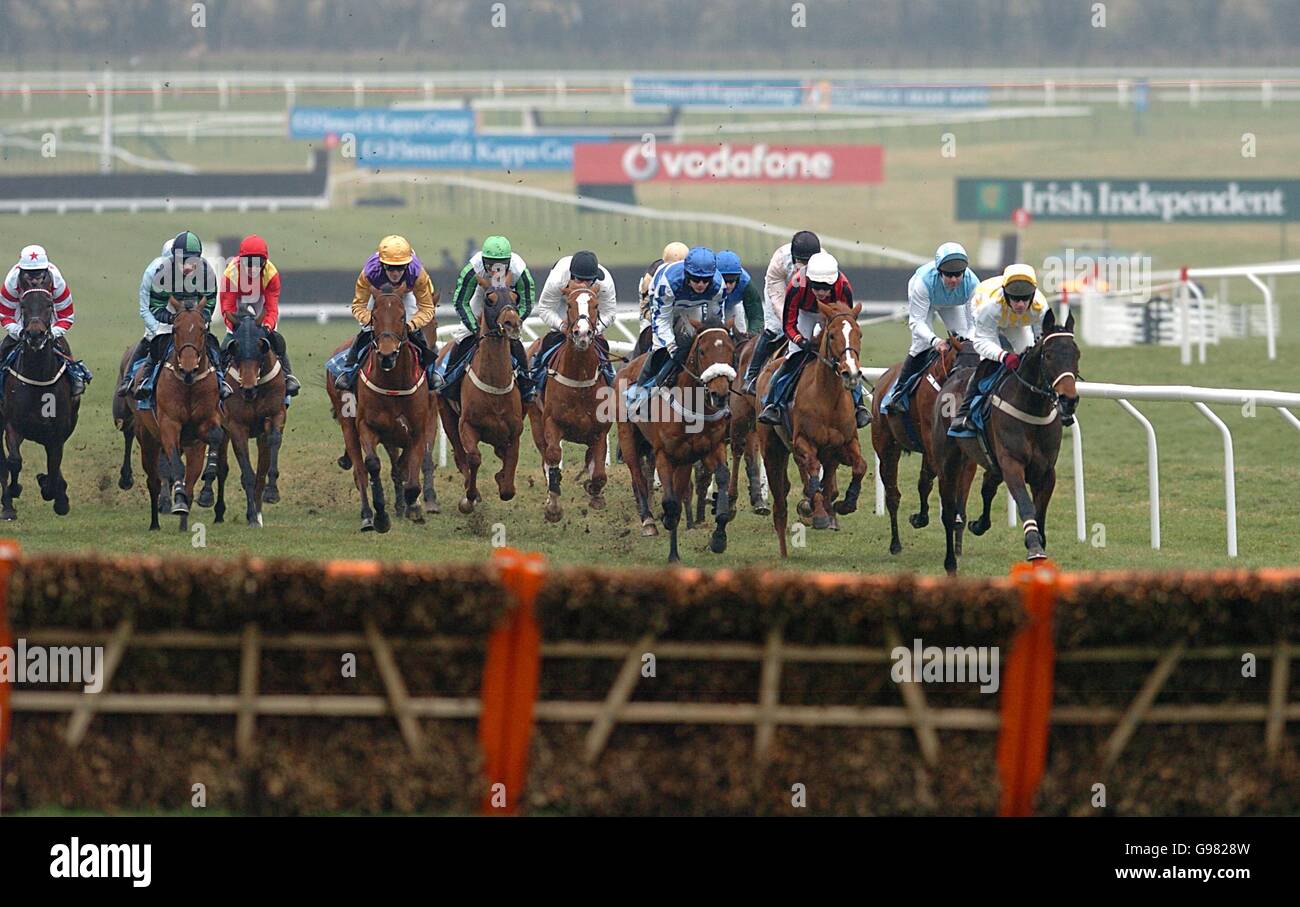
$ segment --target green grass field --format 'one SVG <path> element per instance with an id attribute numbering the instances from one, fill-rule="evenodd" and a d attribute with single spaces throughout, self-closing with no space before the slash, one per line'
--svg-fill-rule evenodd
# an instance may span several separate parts
<path id="1" fill-rule="evenodd" d="M 640 538 L 625 466 L 612 465 L 608 510 L 588 513 L 574 483 L 565 481 L 565 521 L 548 526 L 540 516 L 545 493 L 537 455 L 525 430 L 519 496 L 509 504 L 490 498 L 468 519 L 455 512 L 462 481 L 452 469 L 438 471 L 437 486 L 445 511 L 421 528 L 399 522 L 387 536 L 358 533 L 358 499 L 350 477 L 333 464 L 342 446 L 323 387 L 323 362 L 352 326 L 289 321 L 282 325 L 305 389 L 290 410 L 281 464 L 284 502 L 267 508 L 265 529 L 244 527 L 238 482 L 228 487 L 231 523 L 212 526 L 210 510 L 193 514 L 205 527 L 206 547 L 196 548 L 168 517 L 161 533 L 147 533 L 148 509 L 142 483 L 127 493 L 115 487 L 122 446 L 109 414 L 118 357 L 140 334 L 135 299 L 141 271 L 165 238 L 189 227 L 206 239 L 255 231 L 265 236 L 280 267 L 358 267 L 384 233 L 403 231 L 429 259 L 443 245 L 458 255 L 465 238 L 504 230 L 536 270 L 578 247 L 591 246 L 608 262 L 649 260 L 674 233 L 670 227 L 610 216 L 579 215 L 558 206 L 539 221 L 536 206 L 483 205 L 477 194 L 413 189 L 407 208 L 336 208 L 309 212 L 0 216 L 0 249 L 10 255 L 27 242 L 43 242 L 73 283 L 79 315 L 71 343 L 96 373 L 64 463 L 74 505 L 70 516 L 57 519 L 36 492 L 34 473 L 43 470 L 39 448 L 28 444 L 18 522 L 0 528 L 30 551 L 84 550 L 127 555 L 354 557 L 460 560 L 486 557 L 498 522 L 511 545 L 542 551 L 557 562 L 658 566 L 666 556 L 666 540 Z M 824 133 L 732 135 L 735 140 L 866 141 L 886 144 L 886 182 L 870 188 L 642 187 L 643 205 L 734 214 L 860 240 L 928 254 L 941 239 L 957 238 L 971 247 L 1003 227 L 953 222 L 952 179 L 956 176 L 1282 176 L 1300 159 L 1300 123 L 1284 108 L 1207 105 L 1195 111 L 1180 105 L 1153 108 L 1142 135 L 1135 135 L 1131 112 L 1099 107 L 1088 119 L 1024 122 L 1011 129 L 997 123 Z M 1139 404 L 1159 433 L 1164 545 L 1157 553 L 1148 544 L 1145 441 L 1141 428 L 1112 401 L 1088 400 L 1081 405 L 1089 534 L 1106 546 L 1077 543 L 1068 445 L 1064 448 L 1050 518 L 1051 555 L 1070 569 L 1293 564 L 1298 518 L 1288 492 L 1300 479 L 1295 430 L 1264 407 L 1252 418 L 1233 407 L 1215 407 L 1235 436 L 1240 558 L 1226 558 L 1221 448 L 1218 432 L 1188 404 Z M 1276 363 L 1265 360 L 1263 340 L 1226 342 L 1210 349 L 1208 367 L 1181 367 L 1176 349 L 1083 350 L 1082 373 L 1094 381 L 1300 389 L 1300 329 L 1294 309 L 1300 289 L 1285 279 L 1278 283 L 1282 328 Z M 808 547 L 794 550 L 788 565 L 806 569 L 940 571 L 944 544 L 937 518 L 925 531 L 903 526 L 904 552 L 888 555 L 888 520 L 874 515 L 869 484 L 861 512 L 841 521 L 841 532 L 808 532 Z M 1275 259 L 1287 250 L 1276 226 L 1167 226 L 1147 224 L 1108 228 L 1114 246 L 1152 254 L 1155 269 Z M 225 168 L 301 165 L 306 146 L 275 138 L 162 143 L 174 158 Z M 707 553 L 705 530 L 685 534 L 684 561 L 695 566 L 775 565 L 776 542 L 770 521 L 749 512 L 743 507 L 730 529 L 731 548 L 722 557 Z M 1006 528 L 1004 500 L 999 498 L 993 531 L 967 543 L 963 571 L 1001 574 L 1023 553 L 1019 531 Z M 1029 262 L 1102 231 L 1100 224 L 1033 224 L 1024 235 Z M 906 328 L 888 324 L 864 332 L 863 361 L 886 366 L 903 356 Z M 689 240 L 736 246 L 749 258 L 776 245 L 772 239 L 700 227 L 680 231 Z M 525 173 L 496 177 L 529 186 L 572 191 L 569 174 Z M 917 460 L 909 457 L 901 467 L 905 513 L 914 508 Z M 951 130 L 957 136 L 957 157 L 940 156 L 940 135 Z M 1242 133 L 1257 135 L 1258 158 L 1240 156 Z M 40 160 L 16 155 L 3 166 L 31 172 Z M 1233 300 L 1258 297 L 1246 284 L 1234 284 Z M 489 489 L 496 461 L 488 452 L 484 468 Z M 134 151 L 156 155 L 159 149 L 124 143 Z M 339 303 L 348 300 L 351 286 L 339 286 Z M 12 100 L 0 116 L 15 117 Z M 404 192 L 385 185 L 376 194 Z M 295 299 L 291 281 L 282 299 Z"/>

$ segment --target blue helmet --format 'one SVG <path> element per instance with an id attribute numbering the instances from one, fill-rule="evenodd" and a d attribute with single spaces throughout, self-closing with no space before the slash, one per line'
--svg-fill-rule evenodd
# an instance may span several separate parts
<path id="1" fill-rule="evenodd" d="M 722 250 L 717 253 L 716 258 L 716 266 L 718 271 L 725 275 L 739 275 L 742 270 L 742 265 L 741 260 L 738 254 L 731 250 Z"/>
<path id="2" fill-rule="evenodd" d="M 935 252 L 935 261 L 936 267 L 941 268 L 947 263 L 958 264 L 962 267 L 968 267 L 968 256 L 963 246 L 955 242 L 945 242 Z"/>
<path id="3" fill-rule="evenodd" d="M 717 269 L 717 259 L 714 252 L 706 247 L 697 246 L 690 249 L 684 261 L 685 272 L 688 277 L 701 278 L 712 278 Z"/>

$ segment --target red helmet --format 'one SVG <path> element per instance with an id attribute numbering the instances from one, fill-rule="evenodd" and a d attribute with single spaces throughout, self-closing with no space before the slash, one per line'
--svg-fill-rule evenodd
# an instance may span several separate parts
<path id="1" fill-rule="evenodd" d="M 264 259 L 269 258 L 268 247 L 266 241 L 258 235 L 249 235 L 244 238 L 241 243 L 239 249 L 239 257 L 260 257 Z"/>

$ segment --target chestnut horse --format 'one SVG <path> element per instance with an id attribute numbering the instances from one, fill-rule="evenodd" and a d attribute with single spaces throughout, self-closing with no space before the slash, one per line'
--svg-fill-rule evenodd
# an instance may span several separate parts
<path id="1" fill-rule="evenodd" d="M 175 311 L 171 341 L 171 351 L 164 362 L 155 386 L 153 408 L 142 410 L 133 398 L 128 400 L 143 469 L 146 474 L 151 510 L 151 530 L 160 529 L 158 517 L 163 474 L 170 479 L 171 512 L 180 516 L 180 531 L 188 531 L 188 517 L 194 486 L 205 466 L 207 447 L 216 448 L 221 442 L 218 376 L 215 365 L 208 358 L 207 325 L 196 300 L 187 300 L 182 304 L 172 297 L 167 305 Z"/>
<path id="2" fill-rule="evenodd" d="M 931 428 L 933 424 L 933 410 L 941 389 L 966 343 L 954 335 L 949 335 L 947 351 L 935 355 L 914 386 L 908 412 L 881 413 L 880 404 L 896 380 L 902 367 L 901 363 L 890 368 L 876 384 L 871 431 L 872 444 L 879 461 L 879 477 L 885 489 L 885 500 L 891 523 L 890 554 L 899 554 L 902 548 L 898 530 L 898 509 L 901 497 L 898 485 L 898 464 L 903 451 L 922 454 L 918 482 L 919 510 L 909 517 L 910 524 L 919 530 L 929 523 L 929 498 L 937 472 Z"/>
<path id="3" fill-rule="evenodd" d="M 744 375 L 752 359 L 757 338 L 755 334 L 747 338 L 737 348 L 737 377 L 732 383 L 733 391 L 731 406 L 730 443 L 732 460 L 731 473 L 731 484 L 728 490 L 729 497 L 734 501 L 738 496 L 740 462 L 743 456 L 749 492 L 750 505 L 756 515 L 769 515 L 770 506 L 764 496 L 762 484 L 762 461 L 760 455 L 756 428 L 757 398 L 743 393 Z"/>
<path id="4" fill-rule="evenodd" d="M 782 558 L 787 557 L 787 498 L 790 486 L 787 470 L 789 458 L 793 454 L 804 483 L 804 498 L 799 509 L 809 511 L 814 529 L 838 529 L 836 514 L 844 515 L 854 512 L 868 465 L 862 456 L 851 390 L 861 379 L 860 355 L 861 333 L 857 320 L 862 305 L 852 307 L 817 303 L 826 323 L 817 340 L 817 356 L 806 365 L 789 403 L 792 429 L 787 436 L 785 427 L 759 423 L 758 432 L 772 499 L 773 521 Z M 843 501 L 837 501 L 836 470 L 840 464 L 851 467 L 852 477 Z M 775 361 L 766 366 L 758 381 L 759 398 L 763 398 L 779 363 Z M 826 510 L 831 504 L 834 514 Z"/>
<path id="5" fill-rule="evenodd" d="M 405 515 L 414 524 L 424 523 L 423 511 L 416 505 L 420 492 L 419 470 L 434 429 L 437 407 L 428 390 L 425 371 L 420 367 L 419 353 L 408 339 L 403 294 L 389 287 L 375 294 L 372 314 L 373 348 L 360 368 L 355 393 L 355 433 L 344 432 L 347 454 L 361 499 L 361 531 L 387 532 L 391 527 L 383 486 L 378 448 L 381 444 L 389 456 L 396 497 Z M 338 414 L 346 418 L 349 409 L 341 394 L 335 404 Z M 374 500 L 373 514 L 369 503 L 372 495 Z"/>
<path id="6" fill-rule="evenodd" d="M 607 505 L 603 493 L 607 479 L 605 465 L 610 421 L 609 408 L 600 406 L 600 400 L 610 392 L 601 380 L 599 352 L 595 340 L 602 326 L 597 323 L 596 300 L 591 287 L 573 281 L 563 290 L 566 302 L 565 337 L 551 357 L 543 392 L 529 406 L 529 418 L 534 442 L 544 461 L 548 490 L 544 513 L 547 522 L 557 522 L 562 516 L 560 499 L 562 440 L 586 446 L 584 487 L 592 509 L 602 509 Z M 528 350 L 530 359 L 544 340 L 539 338 Z"/>
<path id="7" fill-rule="evenodd" d="M 523 427 L 523 408 L 521 394 L 517 387 L 511 353 L 511 341 L 519 338 L 523 323 L 514 300 L 514 292 L 503 286 L 486 293 L 483 314 L 478 326 L 478 343 L 466 368 L 459 392 L 459 403 L 449 402 L 441 408 L 443 430 L 452 446 L 457 467 L 465 478 L 465 493 L 457 508 L 463 514 L 470 514 L 481 497 L 477 485 L 477 474 L 482 462 L 479 442 L 490 444 L 503 466 L 495 475 L 501 501 L 509 501 L 516 495 L 515 476 Z"/>
<path id="8" fill-rule="evenodd" d="M 717 318 L 700 322 L 679 317 L 674 327 L 678 344 L 690 343 L 685 363 L 666 393 L 654 392 L 636 413 L 627 412 L 626 390 L 636 380 L 651 354 L 640 355 L 618 373 L 615 384 L 615 403 L 621 452 L 630 472 L 644 535 L 657 535 L 649 508 L 651 461 L 663 486 L 663 523 L 670 533 L 669 563 L 679 561 L 677 530 L 683 507 L 689 507 L 693 465 L 701 460 L 716 482 L 715 528 L 710 541 L 710 551 L 721 554 L 727 546 L 726 527 L 733 515 L 728 490 L 730 486 L 726 450 L 730 412 L 727 405 L 736 372 L 733 364 L 735 345 L 730 333 Z M 692 340 L 684 334 L 687 325 L 695 332 Z"/>
<path id="9" fill-rule="evenodd" d="M 993 394 L 986 427 L 992 458 L 987 457 L 979 438 L 950 438 L 946 431 L 965 393 L 969 369 L 957 369 L 944 384 L 939 398 L 945 403 L 934 410 L 932 431 L 947 545 L 944 566 L 948 575 L 956 575 L 968 492 L 977 464 L 986 470 L 982 486 L 983 514 L 970 528 L 978 536 L 991 525 L 989 510 L 999 484 L 1005 480 L 1023 525 L 1027 560 L 1046 558 L 1045 520 L 1056 479 L 1055 466 L 1061 441 L 1062 421 L 1071 425 L 1078 402 L 1077 376 L 1080 353 L 1073 334 L 1073 314 L 1061 326 L 1049 309 L 1043 320 L 1041 339 L 1022 354 L 1019 369 L 1010 373 Z"/>

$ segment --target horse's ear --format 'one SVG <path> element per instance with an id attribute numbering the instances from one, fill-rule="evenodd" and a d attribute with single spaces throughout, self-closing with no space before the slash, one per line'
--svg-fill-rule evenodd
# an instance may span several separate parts
<path id="1" fill-rule="evenodd" d="M 1047 310 L 1043 320 L 1043 325 L 1042 325 L 1044 333 L 1049 333 L 1053 331 L 1056 326 L 1055 316 L 1050 306 Z"/>
<path id="2" fill-rule="evenodd" d="M 854 317 L 856 318 L 860 315 L 862 308 L 862 302 L 856 302 L 851 310 Z"/>
<path id="3" fill-rule="evenodd" d="M 819 312 L 824 317 L 829 319 L 831 317 L 835 314 L 835 310 L 829 305 L 823 302 L 818 301 L 816 304 Z"/>
<path id="4" fill-rule="evenodd" d="M 1065 325 L 1065 330 L 1070 333 L 1074 333 L 1074 314 L 1072 310 L 1067 317 Z"/>

